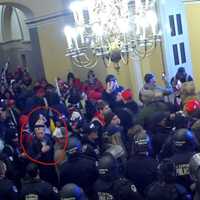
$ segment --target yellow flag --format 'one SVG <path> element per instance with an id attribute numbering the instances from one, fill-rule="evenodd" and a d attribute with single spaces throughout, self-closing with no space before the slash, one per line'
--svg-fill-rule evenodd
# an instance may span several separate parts
<path id="1" fill-rule="evenodd" d="M 52 134 L 54 132 L 56 127 L 54 122 L 51 118 L 50 121 L 50 129 Z"/>

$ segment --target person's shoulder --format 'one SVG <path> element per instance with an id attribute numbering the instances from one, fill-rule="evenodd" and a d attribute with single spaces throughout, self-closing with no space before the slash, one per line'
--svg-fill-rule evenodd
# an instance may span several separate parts
<path id="1" fill-rule="evenodd" d="M 10 180 L 6 178 L 3 179 L 2 180 L 1 178 L 0 183 L 8 186 L 12 186 L 13 184 L 14 183 Z"/>
<path id="2" fill-rule="evenodd" d="M 14 192 L 17 193 L 18 192 L 17 188 L 12 181 L 6 178 L 2 180 L 2 183 L 4 187 L 5 185 L 10 192 Z"/>

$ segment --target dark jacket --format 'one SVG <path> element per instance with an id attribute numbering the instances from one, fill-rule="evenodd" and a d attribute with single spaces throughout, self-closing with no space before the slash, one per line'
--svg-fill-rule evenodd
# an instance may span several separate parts
<path id="1" fill-rule="evenodd" d="M 126 174 L 127 172 L 127 178 L 129 179 L 136 185 L 137 189 L 141 192 L 143 192 L 147 186 L 151 184 L 156 180 L 157 176 L 157 164 L 158 164 L 156 160 L 150 157 L 139 155 L 133 155 L 127 162 L 127 169 Z"/>
<path id="2" fill-rule="evenodd" d="M 48 183 L 39 179 L 30 179 L 32 180 L 25 181 L 22 185 L 21 193 L 20 198 L 21 200 L 25 200 L 28 197 L 34 196 L 38 198 L 38 200 L 58 200 L 60 199 L 59 196 L 57 189 Z"/>
<path id="3" fill-rule="evenodd" d="M 0 199 L 3 200 L 18 200 L 18 191 L 16 187 L 11 181 L 6 178 L 2 178 L 4 179 L 0 179 Z"/>
<path id="4" fill-rule="evenodd" d="M 142 198 L 139 194 L 134 184 L 130 181 L 125 178 L 121 177 L 123 178 L 118 178 L 115 180 L 111 182 L 106 182 L 100 179 L 98 179 L 94 186 L 95 190 L 98 194 L 98 198 L 99 200 L 103 199 L 122 200 L 142 200 Z"/>
<path id="5" fill-rule="evenodd" d="M 123 105 L 122 104 L 121 102 L 117 102 L 116 99 L 118 93 L 123 91 L 123 87 L 121 86 L 119 86 L 116 90 L 111 93 L 107 93 L 105 89 L 102 94 L 102 99 L 107 102 L 112 110 L 113 112 L 119 105 Z"/>
<path id="6" fill-rule="evenodd" d="M 98 172 L 96 166 L 96 160 L 92 158 L 85 155 L 77 155 L 77 157 L 69 159 L 69 160 L 64 162 L 61 166 L 60 171 L 60 186 L 62 187 L 66 184 L 70 183 L 74 183 L 80 186 L 85 191 L 87 195 L 91 196 L 93 192 L 93 185 L 97 178 L 98 174 Z"/>

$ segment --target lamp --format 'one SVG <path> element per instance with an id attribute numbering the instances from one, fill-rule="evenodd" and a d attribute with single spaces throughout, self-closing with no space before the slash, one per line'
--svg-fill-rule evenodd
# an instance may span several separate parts
<path id="1" fill-rule="evenodd" d="M 151 54 L 154 48 L 155 49 L 157 44 L 160 40 L 160 34 L 157 20 L 156 9 L 156 4 L 155 0 L 83 0 L 81 1 L 75 1 L 71 3 L 70 8 L 73 13 L 74 20 L 74 24 L 72 27 L 66 26 L 64 30 L 68 46 L 67 49 L 66 56 L 70 56 L 73 64 L 79 67 L 92 68 L 96 66 L 99 58 L 102 58 L 106 68 L 111 62 L 115 63 L 116 68 L 119 69 L 119 62 L 121 61 L 125 64 L 127 64 L 130 57 L 134 59 L 136 57 L 142 59 Z"/>

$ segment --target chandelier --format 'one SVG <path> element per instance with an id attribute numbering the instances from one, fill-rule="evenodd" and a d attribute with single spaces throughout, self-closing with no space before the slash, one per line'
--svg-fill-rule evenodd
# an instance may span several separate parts
<path id="1" fill-rule="evenodd" d="M 157 44 L 160 40 L 159 27 L 158 27 L 156 11 L 156 4 L 155 0 L 82 0 L 78 1 L 75 1 L 70 4 L 70 8 L 73 13 L 74 22 L 73 26 L 66 26 L 64 30 L 67 42 L 67 49 L 66 56 L 70 56 L 73 64 L 79 67 L 90 68 L 94 68 L 101 57 L 106 67 L 111 63 L 115 63 L 116 68 L 119 69 L 119 63 L 121 60 L 124 64 L 128 63 L 129 58 L 137 58 L 142 59 L 151 54 L 154 48 L 155 49 Z"/>

